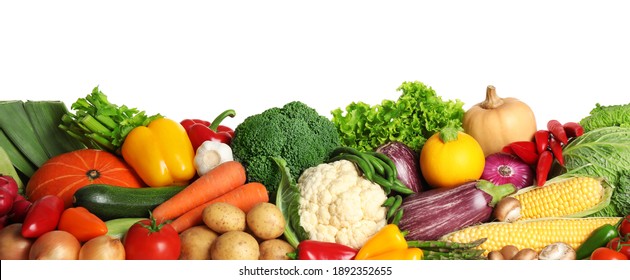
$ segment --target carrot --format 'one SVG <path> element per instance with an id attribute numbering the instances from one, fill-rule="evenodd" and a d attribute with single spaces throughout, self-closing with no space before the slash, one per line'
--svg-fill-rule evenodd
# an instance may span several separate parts
<path id="1" fill-rule="evenodd" d="M 199 206 L 189 211 L 172 221 L 171 225 L 174 227 L 177 232 L 181 232 L 189 228 L 203 223 L 202 216 L 204 208 L 213 203 L 220 202 L 227 202 L 241 209 L 246 213 L 258 203 L 267 202 L 269 201 L 268 192 L 263 184 L 256 182 L 250 182 Z"/>
<path id="2" fill-rule="evenodd" d="M 245 170 L 242 164 L 236 161 L 229 161 L 223 163 L 197 179 L 177 194 L 164 202 L 155 208 L 152 213 L 156 220 L 161 221 L 170 220 L 176 218 L 181 215 L 200 205 L 216 198 L 244 184 L 246 180 L 246 175 Z"/>

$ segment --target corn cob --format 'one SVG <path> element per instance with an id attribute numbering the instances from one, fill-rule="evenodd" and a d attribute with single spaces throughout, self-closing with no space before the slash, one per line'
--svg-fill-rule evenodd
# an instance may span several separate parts
<path id="1" fill-rule="evenodd" d="M 554 217 L 582 217 L 591 214 L 608 205 L 613 188 L 601 179 L 583 176 L 573 176 L 575 177 L 559 178 L 549 182 L 542 187 L 529 187 L 521 190 L 512 196 L 521 202 L 521 220 Z"/>
<path id="2" fill-rule="evenodd" d="M 487 240 L 478 247 L 485 250 L 484 255 L 492 251 L 499 250 L 507 245 L 514 245 L 520 249 L 529 248 L 539 252 L 546 246 L 555 242 L 564 242 L 576 249 L 583 243 L 593 230 L 605 224 L 615 224 L 622 218 L 618 217 L 607 217 L 599 218 L 553 218 L 535 219 L 510 223 L 504 222 L 499 222 L 487 223 L 468 227 L 458 231 L 443 236 L 440 240 L 453 242 L 464 243 L 472 242 L 481 238 L 487 238 Z"/>

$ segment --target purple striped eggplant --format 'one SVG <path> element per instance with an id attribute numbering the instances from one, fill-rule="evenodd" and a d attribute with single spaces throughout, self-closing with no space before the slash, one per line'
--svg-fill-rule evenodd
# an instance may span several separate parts
<path id="1" fill-rule="evenodd" d="M 397 178 L 407 187 L 417 193 L 422 191 L 423 187 L 421 181 L 421 175 L 418 154 L 406 145 L 404 143 L 393 141 L 395 142 L 389 142 L 377 148 L 376 152 L 384 154 L 393 161 L 397 171 Z"/>
<path id="2" fill-rule="evenodd" d="M 516 188 L 512 184 L 496 185 L 484 180 L 473 181 L 450 189 L 433 189 L 428 191 L 412 194 L 404 198 L 401 207 L 404 214 L 399 223 L 400 229 L 408 231 L 407 240 L 436 240 L 444 235 L 471 225 L 490 221 L 494 206 L 503 198 L 515 192 Z"/>

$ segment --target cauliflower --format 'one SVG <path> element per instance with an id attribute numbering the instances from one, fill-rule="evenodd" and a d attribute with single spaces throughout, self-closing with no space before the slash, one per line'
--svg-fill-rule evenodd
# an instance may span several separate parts
<path id="1" fill-rule="evenodd" d="M 360 176 L 356 168 L 352 162 L 345 160 L 340 160 L 329 163 L 325 163 L 306 169 L 298 179 L 297 186 L 300 192 L 300 201 L 299 206 L 300 224 L 313 240 L 332 242 L 340 243 L 358 249 L 374 234 L 387 224 L 386 215 L 386 208 L 382 206 L 387 197 L 380 186 Z"/>

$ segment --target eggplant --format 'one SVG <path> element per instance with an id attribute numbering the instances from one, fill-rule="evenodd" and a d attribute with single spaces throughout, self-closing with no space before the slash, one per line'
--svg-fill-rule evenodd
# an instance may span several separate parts
<path id="1" fill-rule="evenodd" d="M 418 153 L 414 152 L 413 150 L 403 143 L 395 141 L 379 146 L 376 150 L 376 152 L 384 154 L 393 161 L 396 167 L 398 176 L 397 177 L 405 186 L 417 193 L 422 191 L 423 187 L 421 176 Z"/>
<path id="2" fill-rule="evenodd" d="M 408 231 L 407 240 L 436 240 L 444 235 L 474 224 L 487 222 L 491 220 L 494 206 L 503 198 L 515 192 L 516 188 L 511 184 L 497 185 L 485 180 L 476 180 L 453 188 L 443 189 L 432 189 L 428 191 L 412 194 L 404 198 L 401 207 L 404 214 L 399 223 L 400 230 Z"/>

